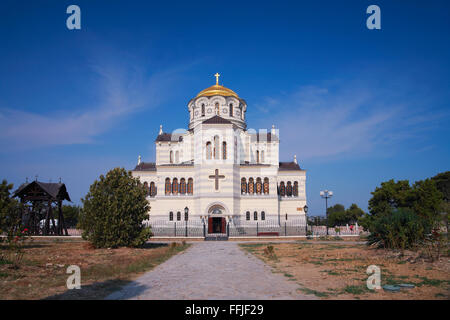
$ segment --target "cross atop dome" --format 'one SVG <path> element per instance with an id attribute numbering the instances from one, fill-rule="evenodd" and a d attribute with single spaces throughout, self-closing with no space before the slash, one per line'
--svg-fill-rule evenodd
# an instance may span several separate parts
<path id="1" fill-rule="evenodd" d="M 216 85 L 219 85 L 219 79 L 220 75 L 221 74 L 217 73 L 214 75 L 216 78 Z"/>

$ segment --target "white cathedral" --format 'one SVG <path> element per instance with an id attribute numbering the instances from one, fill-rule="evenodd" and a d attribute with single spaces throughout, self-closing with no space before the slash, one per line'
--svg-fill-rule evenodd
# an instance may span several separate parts
<path id="1" fill-rule="evenodd" d="M 215 74 L 216 84 L 202 91 L 188 102 L 189 122 L 188 130 L 177 130 L 172 133 L 164 133 L 161 126 L 155 141 L 156 149 L 156 162 L 142 162 L 140 155 L 137 166 L 132 171 L 133 176 L 138 177 L 147 189 L 150 206 L 150 223 L 163 222 L 167 224 L 188 221 L 203 221 L 209 233 L 225 233 L 225 224 L 243 227 L 271 221 L 278 224 L 288 220 L 305 221 L 306 195 L 305 191 L 306 173 L 299 165 L 295 155 L 293 162 L 279 162 L 279 132 L 273 125 L 271 131 L 247 129 L 246 120 L 247 103 L 233 91 L 219 84 L 219 74 Z"/>

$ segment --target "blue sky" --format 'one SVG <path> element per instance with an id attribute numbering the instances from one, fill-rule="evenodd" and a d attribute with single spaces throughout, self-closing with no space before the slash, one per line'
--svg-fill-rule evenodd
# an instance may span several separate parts
<path id="1" fill-rule="evenodd" d="M 370 192 L 383 181 L 393 178 L 415 181 L 449 170 L 450 70 L 450 4 L 446 1 L 220 1 L 80 1 L 43 1 L 2 1 L 0 6 L 0 176 L 17 185 L 38 175 L 41 181 L 64 181 L 74 202 L 78 203 L 98 176 L 117 166 L 133 169 L 140 153 L 145 161 L 154 161 L 154 141 L 161 123 L 166 132 L 186 127 L 188 121 L 187 102 L 200 91 L 214 83 L 213 73 L 221 73 L 221 83 L 238 93 L 248 104 L 247 118 L 249 128 L 270 128 L 273 123 L 281 131 L 281 161 L 291 161 L 295 153 L 301 166 L 307 170 L 307 196 L 311 214 L 324 214 L 324 203 L 318 192 L 327 187 L 335 192 L 330 204 L 341 203 L 347 206 L 354 202 L 366 210 Z M 66 7 L 75 3 L 81 7 L 81 30 L 66 29 Z M 366 8 L 374 3 L 381 8 L 381 30 L 368 30 Z"/>

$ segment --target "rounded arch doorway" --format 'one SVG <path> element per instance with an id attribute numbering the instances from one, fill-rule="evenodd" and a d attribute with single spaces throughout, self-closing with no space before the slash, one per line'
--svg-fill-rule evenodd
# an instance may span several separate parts
<path id="1" fill-rule="evenodd" d="M 225 234 L 226 232 L 226 220 L 225 216 L 226 210 L 223 205 L 217 204 L 213 204 L 208 210 L 208 234 Z"/>

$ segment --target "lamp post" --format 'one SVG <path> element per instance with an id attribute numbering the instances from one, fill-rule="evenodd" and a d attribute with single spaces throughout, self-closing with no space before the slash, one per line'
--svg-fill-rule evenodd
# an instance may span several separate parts
<path id="1" fill-rule="evenodd" d="M 308 207 L 305 203 L 304 209 L 303 207 L 305 214 L 305 236 L 307 236 L 308 227 L 307 226 L 307 217 Z"/>
<path id="2" fill-rule="evenodd" d="M 188 220 L 188 214 L 189 210 L 188 207 L 186 207 L 184 208 L 185 218 L 185 235 L 187 238 L 188 234 L 187 222 Z"/>
<path id="3" fill-rule="evenodd" d="M 333 192 L 328 190 L 323 190 L 325 191 L 320 191 L 320 196 L 325 199 L 326 203 L 326 234 L 328 237 L 328 214 L 327 210 L 328 206 L 327 204 L 327 200 L 333 196 Z"/>

